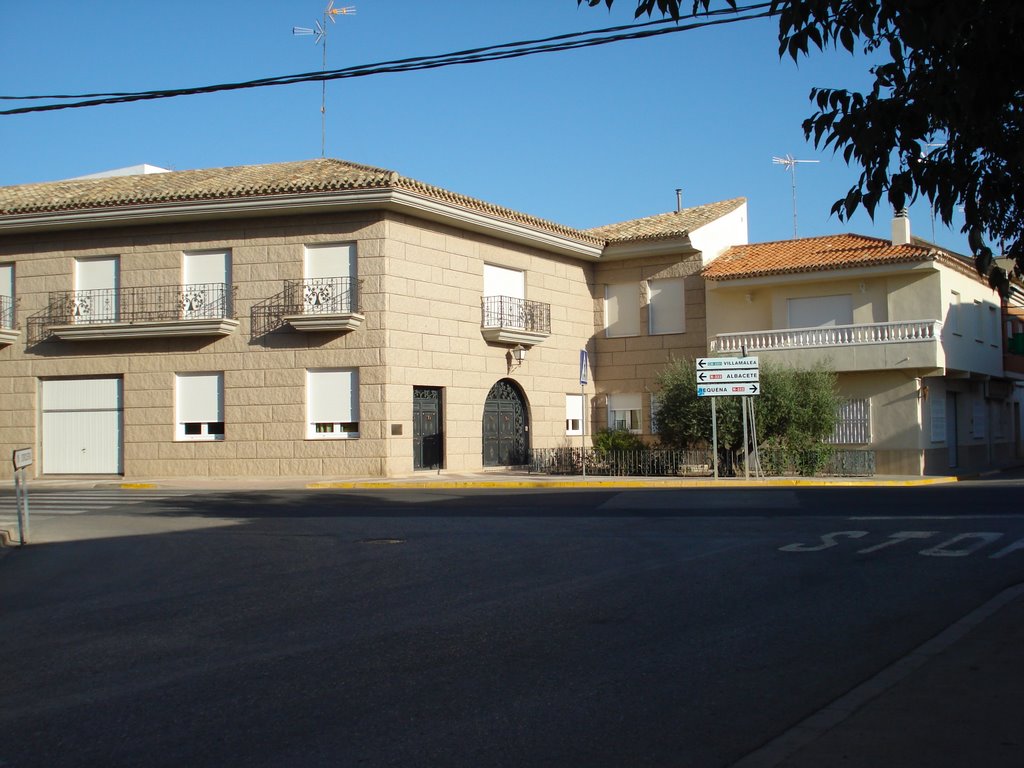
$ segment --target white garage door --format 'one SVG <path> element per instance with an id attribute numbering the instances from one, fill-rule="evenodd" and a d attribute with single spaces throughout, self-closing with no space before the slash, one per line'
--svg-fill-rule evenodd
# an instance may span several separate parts
<path id="1" fill-rule="evenodd" d="M 122 381 L 119 377 L 48 380 L 42 381 L 42 471 L 46 474 L 119 474 L 122 470 Z"/>

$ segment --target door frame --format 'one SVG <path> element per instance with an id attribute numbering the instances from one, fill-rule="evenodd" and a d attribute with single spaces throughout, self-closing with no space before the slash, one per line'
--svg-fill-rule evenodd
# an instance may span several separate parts
<path id="1" fill-rule="evenodd" d="M 530 420 L 528 402 L 524 391 L 516 381 L 505 377 L 496 382 L 488 392 L 484 404 L 481 427 L 482 431 L 481 459 L 483 466 L 513 466 L 527 463 L 530 448 L 529 429 Z M 495 460 L 488 459 L 490 441 L 497 441 L 497 454 Z M 503 435 L 501 427 L 502 423 L 511 425 L 512 431 Z M 487 424 L 493 420 L 494 428 L 490 431 Z"/>
<path id="2" fill-rule="evenodd" d="M 413 469 L 417 471 L 422 470 L 439 470 L 444 468 L 445 456 L 443 387 L 413 386 Z M 436 407 L 431 409 L 436 417 L 435 424 L 436 430 L 426 434 L 422 429 L 423 421 L 420 417 L 426 413 L 422 407 L 429 403 L 436 403 Z"/>

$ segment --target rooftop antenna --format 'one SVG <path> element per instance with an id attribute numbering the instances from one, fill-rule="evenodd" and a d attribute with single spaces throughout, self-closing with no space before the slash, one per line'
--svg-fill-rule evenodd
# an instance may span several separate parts
<path id="1" fill-rule="evenodd" d="M 797 203 L 796 180 L 796 165 L 800 163 L 819 163 L 819 160 L 805 160 L 795 159 L 790 153 L 782 157 L 773 157 L 771 161 L 775 164 L 782 165 L 791 173 L 792 183 L 793 224 L 793 233 L 794 239 L 797 238 Z"/>
<path id="2" fill-rule="evenodd" d="M 336 15 L 354 15 L 357 9 L 353 6 L 335 8 L 335 0 L 331 0 L 323 12 L 323 21 L 316 21 L 314 28 L 294 26 L 292 30 L 293 35 L 300 36 L 314 36 L 314 44 L 321 45 L 323 50 L 322 59 L 322 72 L 326 72 L 327 64 L 327 53 L 328 19 L 334 25 Z M 326 79 L 322 79 L 321 121 L 321 157 L 325 157 L 326 111 Z"/>

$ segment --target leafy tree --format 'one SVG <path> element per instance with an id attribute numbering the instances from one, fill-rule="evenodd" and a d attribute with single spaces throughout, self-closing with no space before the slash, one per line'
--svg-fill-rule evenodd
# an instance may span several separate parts
<path id="1" fill-rule="evenodd" d="M 818 147 L 830 147 L 848 163 L 862 168 L 859 179 L 831 209 L 844 221 L 860 206 L 872 215 L 884 199 L 897 211 L 923 195 L 946 225 L 951 225 L 955 210 L 963 206 L 966 232 L 977 270 L 1005 298 L 1010 288 L 1007 273 L 997 265 L 985 238 L 1001 242 L 1004 255 L 1014 260 L 1013 274 L 1024 277 L 1024 45 L 1024 3 L 1006 0 L 771 0 L 770 10 L 779 20 L 780 55 L 809 56 L 812 49 L 842 48 L 852 53 L 859 47 L 879 62 L 870 69 L 875 81 L 869 93 L 815 87 L 809 96 L 817 111 L 803 122 L 804 133 Z M 659 12 L 678 20 L 691 0 L 636 0 L 636 16 Z M 710 12 L 715 0 L 693 0 L 691 13 Z M 611 6 L 615 0 L 576 0 L 580 4 Z M 719 0 L 719 4 L 737 8 L 735 0 Z"/>
<path id="2" fill-rule="evenodd" d="M 799 450 L 819 443 L 834 431 L 840 398 L 837 393 L 835 374 L 821 365 L 811 369 L 794 369 L 767 364 L 760 367 L 760 394 L 753 398 L 759 442 Z M 658 406 L 655 414 L 661 443 L 683 449 L 711 442 L 711 398 L 698 398 L 695 364 L 690 360 L 673 360 L 658 376 Z M 719 445 L 727 451 L 742 449 L 743 434 L 741 402 L 739 397 L 723 397 L 715 399 Z"/>

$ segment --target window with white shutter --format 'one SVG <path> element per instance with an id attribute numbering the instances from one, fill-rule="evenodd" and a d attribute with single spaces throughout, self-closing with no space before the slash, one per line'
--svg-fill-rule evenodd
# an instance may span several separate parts
<path id="1" fill-rule="evenodd" d="M 684 278 L 670 278 L 649 281 L 649 331 L 651 335 L 685 333 Z"/>
<path id="2" fill-rule="evenodd" d="M 359 414 L 358 369 L 346 368 L 342 369 L 307 369 L 306 391 L 307 395 L 307 437 L 311 439 L 339 439 L 359 437 Z"/>
<path id="3" fill-rule="evenodd" d="M 223 440 L 225 436 L 224 411 L 224 389 L 222 372 L 205 372 L 201 373 L 180 373 L 175 375 L 176 440 Z"/>
<path id="4" fill-rule="evenodd" d="M 183 254 L 182 271 L 182 294 L 181 301 L 183 318 L 214 318 L 227 317 L 231 314 L 230 299 L 231 269 L 230 251 L 214 251 L 212 252 L 187 252 Z"/>
<path id="5" fill-rule="evenodd" d="M 639 335 L 640 301 L 638 283 L 606 285 L 605 296 L 605 328 L 607 337 L 616 337 L 635 336 Z"/>
<path id="6" fill-rule="evenodd" d="M 14 329 L 14 264 L 5 263 L 0 265 L 0 328 Z"/>
<path id="7" fill-rule="evenodd" d="M 579 394 L 566 394 L 565 398 L 566 412 L 566 435 L 581 435 L 583 427 L 583 395 Z"/>

